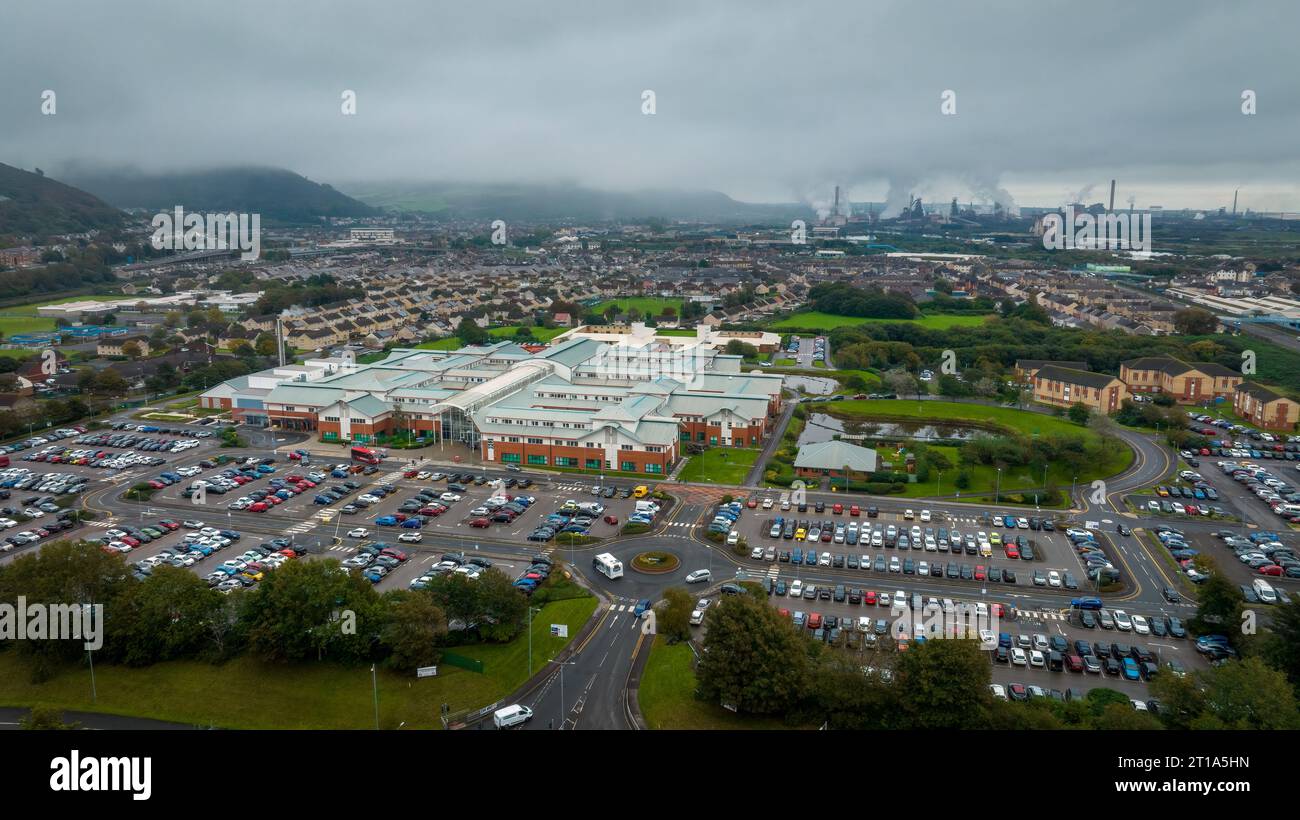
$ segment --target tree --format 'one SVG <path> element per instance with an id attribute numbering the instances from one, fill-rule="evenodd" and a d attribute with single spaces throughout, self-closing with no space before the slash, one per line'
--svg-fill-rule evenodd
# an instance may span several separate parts
<path id="1" fill-rule="evenodd" d="M 141 346 L 136 341 L 129 341 L 123 345 L 122 350 L 124 355 L 130 358 L 139 358 L 142 354 Z"/>
<path id="2" fill-rule="evenodd" d="M 276 340 L 273 334 L 264 333 L 258 335 L 255 340 L 254 349 L 258 356 L 269 357 L 273 357 L 277 355 L 277 347 Z"/>
<path id="3" fill-rule="evenodd" d="M 368 655 L 372 634 L 383 623 L 378 596 L 371 584 L 359 576 L 339 572 L 337 561 L 292 561 L 265 576 L 255 595 L 248 596 L 242 620 L 247 631 L 250 651 L 265 661 L 289 662 L 328 657 L 338 660 L 360 660 Z"/>
<path id="4" fill-rule="evenodd" d="M 19 724 L 22 729 L 29 730 L 72 730 L 79 729 L 81 724 L 76 722 L 66 723 L 60 710 L 52 707 L 36 706 L 31 709 L 28 715 L 20 719 Z"/>
<path id="5" fill-rule="evenodd" d="M 456 335 L 464 345 L 477 345 L 489 342 L 490 334 L 469 317 L 465 316 L 460 321 L 457 327 Z"/>
<path id="6" fill-rule="evenodd" d="M 967 729 L 984 728 L 987 724 L 988 685 L 990 680 L 990 666 L 988 654 L 973 640 L 942 639 L 927 641 L 900 655 L 895 665 L 895 686 L 908 694 L 899 700 L 899 716 L 906 728 L 937 729 Z M 974 697 L 953 698 L 953 692 L 975 693 Z"/>
<path id="7" fill-rule="evenodd" d="M 256 355 L 255 351 L 252 345 L 245 340 L 240 339 L 231 343 L 229 349 L 232 354 L 240 358 L 248 358 Z"/>
<path id="8" fill-rule="evenodd" d="M 1270 666 L 1283 672 L 1294 686 L 1300 687 L 1300 601 L 1294 600 L 1288 605 L 1276 607 L 1272 617 L 1271 630 L 1264 638 L 1262 644 L 1262 656 Z"/>
<path id="9" fill-rule="evenodd" d="M 1162 728 L 1159 720 L 1148 712 L 1136 710 L 1127 700 L 1124 704 L 1112 703 L 1104 707 L 1100 715 L 1095 718 L 1092 723 L 1092 728 L 1102 731 L 1141 730 L 1150 730 Z"/>
<path id="10" fill-rule="evenodd" d="M 1159 678 L 1152 682 L 1152 692 L 1170 705 L 1165 721 L 1177 728 L 1256 730 L 1293 729 L 1300 727 L 1295 693 L 1283 673 L 1267 666 L 1258 657 L 1248 657 L 1240 661 L 1231 661 L 1196 674 L 1194 683 L 1185 680 L 1164 681 Z"/>
<path id="11" fill-rule="evenodd" d="M 1220 572 L 1207 557 L 1197 563 L 1208 573 L 1209 577 L 1200 587 L 1197 615 L 1191 621 L 1191 627 L 1196 633 L 1203 634 L 1222 632 L 1231 636 L 1240 620 L 1240 612 L 1244 599 L 1239 589 Z"/>
<path id="12" fill-rule="evenodd" d="M 1069 419 L 1076 424 L 1082 425 L 1086 425 L 1091 415 L 1091 409 L 1085 404 L 1081 402 L 1076 402 L 1069 407 L 1067 414 Z"/>
<path id="13" fill-rule="evenodd" d="M 409 671 L 436 663 L 440 654 L 436 646 L 447 632 L 447 620 L 445 614 L 434 602 L 433 598 L 425 590 L 393 590 L 383 596 L 388 612 L 388 617 L 381 632 L 381 639 L 388 652 L 388 665 L 399 670 Z"/>
<path id="14" fill-rule="evenodd" d="M 1189 307 L 1175 311 L 1173 321 L 1176 332 L 1183 335 L 1209 335 L 1214 333 L 1218 325 L 1218 320 L 1214 314 L 1201 308 Z"/>
<path id="15" fill-rule="evenodd" d="M 670 588 L 664 592 L 664 601 L 656 614 L 656 627 L 659 634 L 665 635 L 671 643 L 690 639 L 690 615 L 694 608 L 694 599 L 688 591 L 680 588 Z"/>
<path id="16" fill-rule="evenodd" d="M 751 595 L 726 596 L 712 608 L 711 622 L 704 641 L 704 653 L 697 670 L 699 697 L 706 702 L 733 705 L 739 712 L 754 714 L 780 714 L 802 696 L 809 679 L 806 639 L 771 606 Z"/>
<path id="17" fill-rule="evenodd" d="M 889 390 L 901 396 L 918 392 L 920 383 L 917 379 L 905 370 L 899 369 L 893 369 L 884 374 L 883 381 L 888 386 Z"/>

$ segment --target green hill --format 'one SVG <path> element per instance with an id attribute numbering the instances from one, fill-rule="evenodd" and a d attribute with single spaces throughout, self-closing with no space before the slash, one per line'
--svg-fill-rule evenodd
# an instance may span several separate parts
<path id="1" fill-rule="evenodd" d="M 92 194 L 44 176 L 0 163 L 0 236 L 32 235 L 38 237 L 95 230 L 116 230 L 123 225 L 123 214 Z"/>
<path id="2" fill-rule="evenodd" d="M 71 170 L 67 176 L 79 186 L 124 209 L 138 208 L 153 211 L 171 210 L 179 204 L 188 211 L 258 213 L 264 221 L 298 224 L 319 222 L 321 217 L 363 217 L 376 215 L 379 211 L 340 192 L 329 185 L 315 182 L 289 170 L 261 167 L 231 167 L 172 173 L 149 173 L 128 169 L 93 171 Z"/>

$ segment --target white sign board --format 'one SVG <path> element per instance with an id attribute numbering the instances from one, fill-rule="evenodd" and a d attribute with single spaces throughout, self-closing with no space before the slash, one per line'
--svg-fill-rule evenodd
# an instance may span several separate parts
<path id="1" fill-rule="evenodd" d="M 550 632 L 553 637 L 568 638 L 568 628 L 567 624 L 550 624 Z"/>
<path id="2" fill-rule="evenodd" d="M 437 666 L 432 666 L 424 667 L 417 669 L 417 677 L 419 678 L 432 677 L 437 675 Z"/>

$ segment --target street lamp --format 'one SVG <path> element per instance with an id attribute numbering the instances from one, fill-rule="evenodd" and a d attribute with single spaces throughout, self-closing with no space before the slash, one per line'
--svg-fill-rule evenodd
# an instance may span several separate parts
<path id="1" fill-rule="evenodd" d="M 540 613 L 542 609 L 530 606 L 528 608 L 528 633 L 529 637 L 528 664 L 528 668 L 529 678 L 531 678 L 533 670 L 532 657 L 532 617 L 535 612 Z"/>
<path id="2" fill-rule="evenodd" d="M 372 682 L 374 701 L 375 728 L 377 731 L 380 727 L 379 722 L 379 704 L 377 682 L 376 664 L 372 663 Z"/>
<path id="3" fill-rule="evenodd" d="M 1002 471 L 1002 467 L 997 467 L 996 470 L 995 499 L 994 504 L 1000 503 L 1000 476 Z"/>

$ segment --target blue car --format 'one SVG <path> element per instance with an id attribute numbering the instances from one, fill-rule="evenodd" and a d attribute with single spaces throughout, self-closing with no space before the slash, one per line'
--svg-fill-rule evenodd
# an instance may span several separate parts
<path id="1" fill-rule="evenodd" d="M 420 529 L 423 523 L 422 519 L 418 517 L 413 517 L 405 520 L 400 524 L 401 528 L 410 529 Z"/>
<path id="2" fill-rule="evenodd" d="M 1139 668 L 1135 660 L 1130 657 L 1123 658 L 1123 675 L 1127 680 L 1136 681 L 1140 680 L 1140 673 Z"/>
<path id="3" fill-rule="evenodd" d="M 817 556 L 816 552 L 810 550 L 805 557 L 805 565 L 814 566 L 817 564 Z"/>
<path id="4" fill-rule="evenodd" d="M 1005 648 L 1011 648 L 1012 644 L 1012 636 L 1008 633 L 1003 632 L 999 634 L 998 645 Z"/>
<path id="5" fill-rule="evenodd" d="M 399 522 L 397 520 L 394 516 L 389 515 L 378 517 L 375 521 L 376 526 L 397 526 Z"/>
<path id="6" fill-rule="evenodd" d="M 641 617 L 645 611 L 651 608 L 652 602 L 648 599 L 641 599 L 636 603 L 633 613 L 635 617 Z"/>

